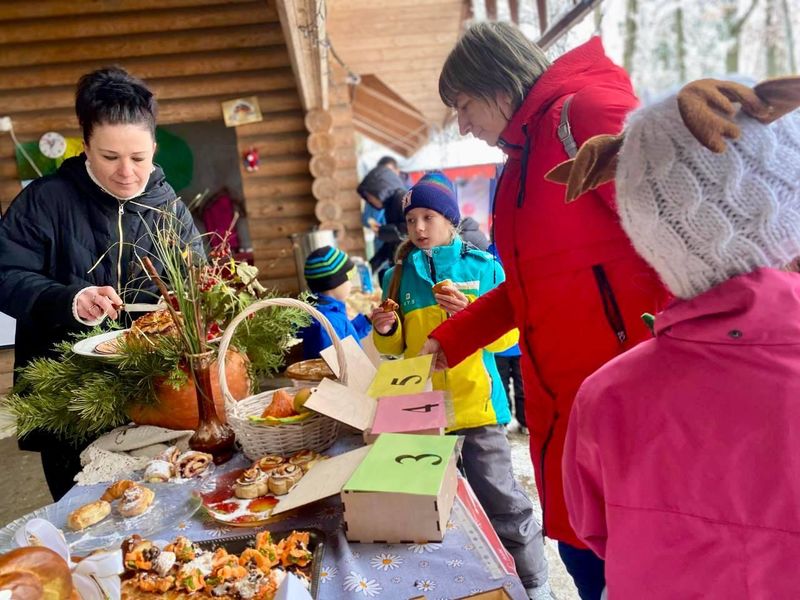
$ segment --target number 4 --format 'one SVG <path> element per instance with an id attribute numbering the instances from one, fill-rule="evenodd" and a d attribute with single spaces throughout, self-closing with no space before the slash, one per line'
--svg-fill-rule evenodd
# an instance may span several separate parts
<path id="1" fill-rule="evenodd" d="M 413 412 L 430 413 L 433 408 L 440 405 L 436 403 L 434 404 L 427 404 L 423 406 L 419 406 L 406 408 L 402 409 L 404 411 Z"/>

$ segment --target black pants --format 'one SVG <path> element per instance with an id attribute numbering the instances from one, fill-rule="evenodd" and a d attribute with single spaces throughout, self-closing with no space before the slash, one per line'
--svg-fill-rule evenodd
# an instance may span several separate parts
<path id="1" fill-rule="evenodd" d="M 76 446 L 70 443 L 51 438 L 46 444 L 41 447 L 41 455 L 42 465 L 47 484 L 54 501 L 58 501 L 75 485 L 74 478 L 81 470 L 79 454 L 88 443 L 80 446 Z"/>
<path id="2" fill-rule="evenodd" d="M 522 427 L 527 427 L 525 417 L 524 403 L 525 399 L 519 356 L 503 356 L 495 355 L 496 362 L 499 374 L 509 398 L 509 408 L 512 412 Z M 514 405 L 512 407 L 510 393 L 512 377 L 513 379 Z"/>
<path id="3" fill-rule="evenodd" d="M 581 600 L 600 600 L 602 592 L 605 587 L 604 566 L 604 561 L 588 549 L 580 549 L 559 541 L 558 546 L 560 556 L 568 572 L 573 579 Z"/>

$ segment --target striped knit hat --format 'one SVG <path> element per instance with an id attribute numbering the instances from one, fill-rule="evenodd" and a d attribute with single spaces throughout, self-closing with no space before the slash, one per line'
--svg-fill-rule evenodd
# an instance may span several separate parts
<path id="1" fill-rule="evenodd" d="M 335 288 L 348 280 L 348 273 L 354 266 L 347 254 L 336 248 L 329 246 L 325 246 L 312 252 L 306 259 L 304 273 L 309 289 L 315 293 L 324 292 Z"/>
<path id="2" fill-rule="evenodd" d="M 460 213 L 455 191 L 453 185 L 442 171 L 433 171 L 422 177 L 406 194 L 403 199 L 403 214 L 407 215 L 410 210 L 417 208 L 426 208 L 440 213 L 455 225 L 460 223 Z"/>

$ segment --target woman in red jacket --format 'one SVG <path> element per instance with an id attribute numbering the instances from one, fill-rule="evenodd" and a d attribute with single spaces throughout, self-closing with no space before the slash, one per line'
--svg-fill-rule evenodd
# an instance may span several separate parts
<path id="1" fill-rule="evenodd" d="M 635 252 L 620 225 L 614 209 L 614 185 L 603 185 L 574 204 L 565 205 L 563 187 L 544 180 L 545 173 L 574 154 L 576 147 L 594 135 L 620 132 L 626 114 L 638 104 L 627 73 L 608 59 L 597 37 L 550 63 L 540 49 L 509 24 L 483 23 L 472 26 L 451 52 L 443 68 L 439 84 L 442 101 L 456 110 L 462 136 L 468 133 L 502 149 L 509 156 L 495 197 L 493 229 L 508 279 L 432 332 L 423 350 L 440 354 L 437 362 L 453 365 L 514 327 L 519 328 L 531 454 L 544 515 L 545 534 L 559 541 L 560 553 L 583 599 L 598 599 L 604 586 L 603 563 L 578 539 L 569 523 L 563 495 L 561 464 L 567 421 L 576 391 L 584 379 L 603 364 L 650 335 L 640 316 L 658 310 L 669 296 L 655 274 Z"/>

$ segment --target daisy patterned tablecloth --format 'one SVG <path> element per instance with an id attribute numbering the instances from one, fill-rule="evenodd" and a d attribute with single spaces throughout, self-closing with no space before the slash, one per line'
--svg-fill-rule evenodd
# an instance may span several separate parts
<path id="1" fill-rule="evenodd" d="M 458 492 L 443 543 L 395 544 L 365 544 L 348 542 L 344 534 L 342 504 L 337 496 L 304 508 L 297 515 L 270 522 L 267 528 L 274 531 L 313 528 L 324 532 L 326 537 L 317 600 L 377 598 L 391 600 L 403 600 L 423 596 L 428 600 L 451 600 L 479 592 L 503 587 L 513 600 L 527 600 L 527 595 L 513 568 L 513 560 L 500 543 L 486 516 L 465 480 L 460 477 Z M 196 541 L 246 535 L 259 529 L 226 526 L 214 521 L 203 508 L 190 519 L 175 523 L 173 529 L 159 533 L 158 538 L 167 540 L 180 534 Z M 213 475 L 250 465 L 249 461 L 241 454 L 218 468 Z M 346 439 L 338 442 L 327 454 L 337 454 L 352 449 L 354 441 Z"/>

